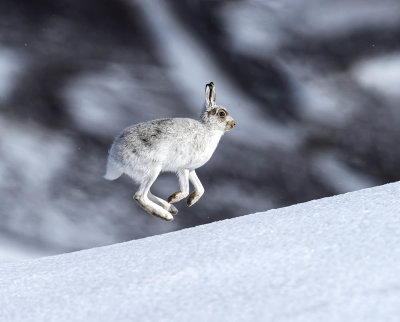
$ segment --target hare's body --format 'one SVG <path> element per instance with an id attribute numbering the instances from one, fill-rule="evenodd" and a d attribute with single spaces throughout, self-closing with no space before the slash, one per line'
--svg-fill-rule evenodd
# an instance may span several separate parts
<path id="1" fill-rule="evenodd" d="M 177 209 L 170 203 L 179 201 L 189 195 L 189 179 L 195 189 L 189 197 L 187 202 L 190 207 L 204 194 L 204 189 L 194 170 L 206 163 L 211 157 L 225 131 L 230 129 L 236 124 L 224 108 L 215 105 L 215 91 L 213 83 L 206 85 L 206 106 L 200 121 L 187 118 L 169 118 L 150 121 L 131 126 L 122 131 L 116 138 L 110 150 L 105 178 L 112 181 L 125 173 L 141 185 L 134 198 L 147 212 L 166 220 L 173 220 L 172 214 L 177 214 Z M 176 172 L 179 178 L 180 186 L 180 191 L 173 194 L 169 197 L 168 202 L 151 194 L 150 187 L 161 172 Z"/>
<path id="2" fill-rule="evenodd" d="M 183 169 L 193 170 L 205 164 L 211 157 L 217 146 L 220 139 L 224 132 L 213 128 L 196 120 L 185 118 L 170 118 L 151 121 L 134 125 L 127 128 L 116 138 L 111 148 L 109 161 L 111 166 L 110 171 L 116 169 L 129 175 L 136 181 L 140 183 L 147 174 L 150 168 L 156 166 L 160 166 L 162 172 L 177 172 Z M 207 140 L 203 139 L 207 136 Z"/>

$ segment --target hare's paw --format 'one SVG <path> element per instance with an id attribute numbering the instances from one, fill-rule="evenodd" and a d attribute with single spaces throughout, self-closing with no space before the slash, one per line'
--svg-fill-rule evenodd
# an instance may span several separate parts
<path id="1" fill-rule="evenodd" d="M 169 213 L 163 213 L 156 211 L 151 211 L 153 212 L 149 212 L 151 215 L 152 213 L 152 215 L 164 220 L 169 221 L 173 221 L 174 219 L 174 217 Z"/>
<path id="2" fill-rule="evenodd" d="M 174 203 L 179 201 L 187 197 L 188 193 L 184 193 L 180 191 L 173 193 L 170 197 L 169 195 L 168 202 L 170 203 Z"/>
<path id="3" fill-rule="evenodd" d="M 195 190 L 195 191 L 192 192 L 189 196 L 187 200 L 187 204 L 189 207 L 193 205 L 199 200 L 203 193 L 201 193 Z"/>
<path id="4" fill-rule="evenodd" d="M 174 215 L 176 215 L 178 212 L 177 208 L 173 206 L 173 205 L 162 199 L 154 195 L 150 192 L 148 194 L 149 199 L 159 205 L 164 209 Z"/>
<path id="5" fill-rule="evenodd" d="M 159 205 L 156 204 L 143 196 L 135 195 L 134 198 L 139 205 L 147 212 L 152 215 L 167 221 L 172 221 L 174 218 L 171 213 L 164 209 Z"/>
<path id="6" fill-rule="evenodd" d="M 169 212 L 173 215 L 176 215 L 178 213 L 178 209 L 176 207 L 169 203 L 165 202 L 161 203 L 159 201 L 159 205 L 164 209 Z"/>
<path id="7" fill-rule="evenodd" d="M 171 214 L 176 215 L 178 213 L 178 209 L 176 207 L 171 204 L 170 205 L 170 206 L 168 210 Z"/>

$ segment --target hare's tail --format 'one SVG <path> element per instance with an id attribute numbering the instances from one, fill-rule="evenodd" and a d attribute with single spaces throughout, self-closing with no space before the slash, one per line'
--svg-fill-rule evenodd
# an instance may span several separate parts
<path id="1" fill-rule="evenodd" d="M 117 167 L 116 166 L 113 161 L 109 160 L 108 160 L 107 164 L 107 168 L 104 178 L 111 181 L 116 179 L 120 177 L 123 173 L 124 172 Z"/>

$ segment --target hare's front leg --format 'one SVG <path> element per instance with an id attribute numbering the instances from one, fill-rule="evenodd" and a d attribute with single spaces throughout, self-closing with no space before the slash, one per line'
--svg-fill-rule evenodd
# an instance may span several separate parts
<path id="1" fill-rule="evenodd" d="M 204 193 L 205 190 L 204 189 L 195 171 L 196 170 L 193 170 L 189 172 L 189 179 L 191 183 L 192 183 L 195 189 L 190 195 L 187 200 L 187 204 L 189 207 L 196 203 L 201 197 Z"/>
<path id="2" fill-rule="evenodd" d="M 180 187 L 180 191 L 174 193 L 168 198 L 168 202 L 173 203 L 177 202 L 185 198 L 189 195 L 189 170 L 185 169 L 181 170 L 180 169 L 177 173 L 179 181 Z"/>

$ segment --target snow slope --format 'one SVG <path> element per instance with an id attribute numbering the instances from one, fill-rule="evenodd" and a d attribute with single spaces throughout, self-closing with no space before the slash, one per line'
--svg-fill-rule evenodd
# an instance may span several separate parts
<path id="1" fill-rule="evenodd" d="M 241 217 L 121 244 L 30 261 L 4 264 L 0 268 L 0 321 L 325 321 L 398 321 L 400 316 L 400 224 L 399 207 L 400 183 L 395 183 L 275 210 Z"/>

